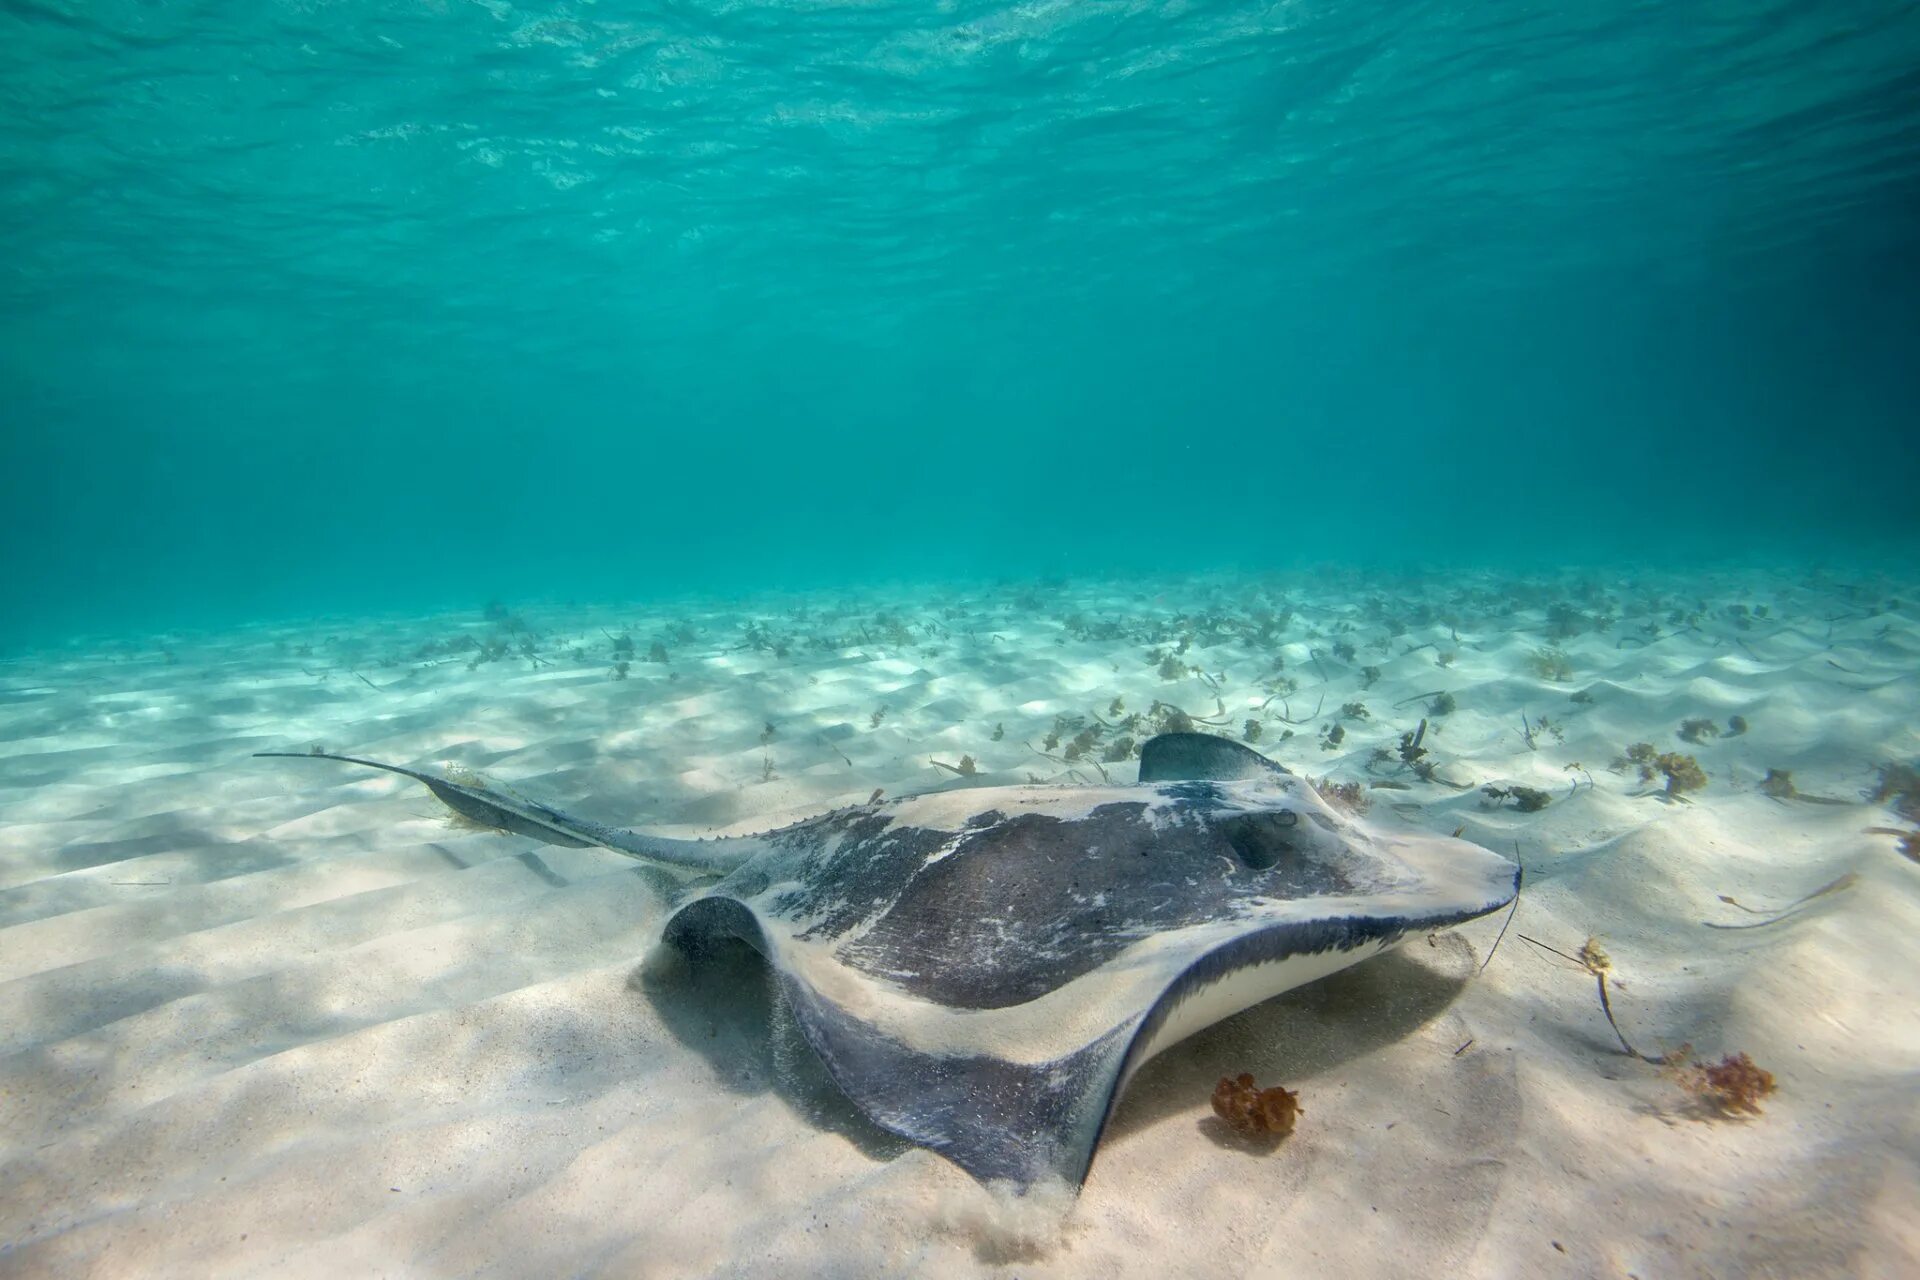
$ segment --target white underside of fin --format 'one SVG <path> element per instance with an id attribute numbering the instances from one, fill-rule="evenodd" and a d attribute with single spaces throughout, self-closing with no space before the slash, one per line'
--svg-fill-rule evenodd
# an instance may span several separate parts
<path id="1" fill-rule="evenodd" d="M 1320 979 L 1389 950 L 1401 940 L 1370 941 L 1351 949 L 1334 948 L 1319 952 L 1291 954 L 1283 958 L 1230 971 L 1216 981 L 1187 993 L 1175 1005 L 1134 1060 L 1136 1068 L 1163 1050 L 1213 1024 L 1288 991 Z"/>

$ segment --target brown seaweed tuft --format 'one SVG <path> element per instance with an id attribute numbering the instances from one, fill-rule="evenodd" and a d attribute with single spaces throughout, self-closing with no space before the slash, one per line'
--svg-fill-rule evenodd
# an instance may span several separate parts
<path id="1" fill-rule="evenodd" d="M 1685 719 L 1677 732 L 1677 736 L 1688 743 L 1698 745 L 1703 744 L 1709 739 L 1720 736 L 1721 728 L 1716 721 L 1703 717 Z"/>
<path id="2" fill-rule="evenodd" d="M 1212 1096 L 1212 1104 L 1215 1114 L 1232 1129 L 1243 1136 L 1282 1138 L 1292 1133 L 1301 1110 L 1298 1104 L 1298 1093 L 1279 1086 L 1262 1089 L 1257 1087 L 1252 1074 L 1244 1073 L 1233 1079 L 1221 1077 Z"/>
<path id="3" fill-rule="evenodd" d="M 1676 753 L 1661 753 L 1650 743 L 1641 742 L 1629 746 L 1623 754 L 1615 758 L 1609 767 L 1620 772 L 1636 769 L 1642 783 L 1651 783 L 1658 775 L 1666 778 L 1665 792 L 1670 797 L 1677 797 L 1688 791 L 1699 790 L 1707 785 L 1708 778 L 1693 756 Z"/>
<path id="4" fill-rule="evenodd" d="M 1510 801 L 1513 808 L 1521 812 L 1536 812 L 1548 806 L 1552 800 L 1551 795 L 1542 790 L 1518 784 L 1502 788 L 1490 783 L 1481 788 L 1483 794 L 1491 804 L 1497 807 Z"/>
<path id="5" fill-rule="evenodd" d="M 962 755 L 957 765 L 929 758 L 930 765 L 947 771 L 961 777 L 973 777 L 979 773 L 977 763 L 971 755 Z"/>
<path id="6" fill-rule="evenodd" d="M 1309 785 L 1329 804 L 1353 814 L 1362 814 L 1366 812 L 1371 802 L 1364 785 L 1358 781 L 1336 782 L 1329 778 L 1314 780 L 1309 778 Z"/>
<path id="7" fill-rule="evenodd" d="M 1866 794 L 1871 803 L 1887 805 L 1894 813 L 1907 822 L 1916 824 L 1915 829 L 1904 831 L 1898 828 L 1872 827 L 1868 831 L 1896 836 L 1898 850 L 1910 859 L 1920 863 L 1920 768 L 1890 761 L 1880 767 L 1875 787 Z"/>
<path id="8" fill-rule="evenodd" d="M 1724 1116 L 1757 1115 L 1763 1112 L 1758 1100 L 1774 1094 L 1776 1087 L 1773 1075 L 1755 1064 L 1745 1052 L 1727 1055 L 1716 1065 L 1700 1061 L 1687 1062 L 1688 1055 L 1685 1045 L 1679 1053 L 1668 1055 L 1669 1072 L 1677 1084 Z"/>
<path id="9" fill-rule="evenodd" d="M 1888 805 L 1897 815 L 1920 824 L 1920 767 L 1890 761 L 1879 768 L 1875 786 L 1866 796 L 1871 803 Z"/>
<path id="10" fill-rule="evenodd" d="M 1666 779 L 1665 791 L 1670 796 L 1678 796 L 1689 791 L 1699 790 L 1707 785 L 1707 777 L 1693 756 L 1676 753 L 1662 753 L 1651 763 Z M 1643 764 L 1642 771 L 1643 780 L 1651 780 Z"/>
<path id="11" fill-rule="evenodd" d="M 1552 646 L 1534 650 L 1527 660 L 1527 665 L 1539 678 L 1557 682 L 1570 681 L 1574 675 L 1574 669 L 1570 658 L 1562 651 Z"/>

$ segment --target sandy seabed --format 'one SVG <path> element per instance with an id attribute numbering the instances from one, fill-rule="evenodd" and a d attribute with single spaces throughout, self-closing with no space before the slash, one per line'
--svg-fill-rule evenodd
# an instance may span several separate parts
<path id="1" fill-rule="evenodd" d="M 1705 576 L 1370 579 L 1359 575 L 1084 583 L 601 608 L 558 605 L 80 643 L 0 662 L 0 1276 L 678 1275 L 1888 1276 L 1920 1274 L 1920 864 L 1898 766 L 1920 760 L 1920 595 L 1912 583 L 1761 572 Z M 1523 861 L 1526 892 L 1490 965 L 1499 916 L 1430 938 L 1235 1016 L 1163 1053 L 1130 1086 L 1082 1193 L 1009 1197 L 876 1129 L 834 1091 L 749 964 L 661 989 L 640 976 L 678 882 L 617 854 L 454 828 L 417 785 L 331 763 L 250 759 L 251 751 L 324 748 L 428 767 L 462 765 L 598 820 L 683 834 L 744 830 L 871 795 L 972 782 L 1132 780 L 1131 745 L 1182 720 L 1256 744 L 1297 773 L 1361 785 L 1369 822 L 1464 836 Z M 1733 1118 L 1622 1050 L 1574 953 L 1592 936 L 1610 953 L 1609 991 L 1621 1028 L 1642 1052 L 1748 1053 L 1777 1080 L 1761 1114 Z M 1271 1152 L 1241 1145 L 1210 1114 L 1214 1082 L 1241 1071 L 1300 1090 L 1299 1130 Z M 1427 778 L 1403 765 L 1398 747 L 1424 716 Z M 1676 756 L 1693 756 L 1705 785 L 1668 794 Z M 1523 812 L 1516 785 L 1551 798 Z"/>

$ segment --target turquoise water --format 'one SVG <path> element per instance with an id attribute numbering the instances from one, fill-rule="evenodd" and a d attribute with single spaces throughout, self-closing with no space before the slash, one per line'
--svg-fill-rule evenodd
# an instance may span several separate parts
<path id="1" fill-rule="evenodd" d="M 15 0 L 0 7 L 0 568 L 9 583 L 0 639 L 354 610 L 856 583 L 1300 566 L 1896 559 L 1914 545 L 1920 327 L 1920 8 L 1890 0 L 1815 5 L 893 4 L 128 3 Z"/>

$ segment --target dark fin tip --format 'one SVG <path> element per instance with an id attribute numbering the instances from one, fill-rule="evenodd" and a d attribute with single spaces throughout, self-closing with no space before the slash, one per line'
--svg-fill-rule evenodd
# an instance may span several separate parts
<path id="1" fill-rule="evenodd" d="M 1290 771 L 1250 748 L 1226 738 L 1204 733 L 1169 733 L 1154 736 L 1142 747 L 1138 777 L 1141 782 L 1201 780 L 1230 780 L 1265 777 L 1271 774 L 1290 775 Z"/>

